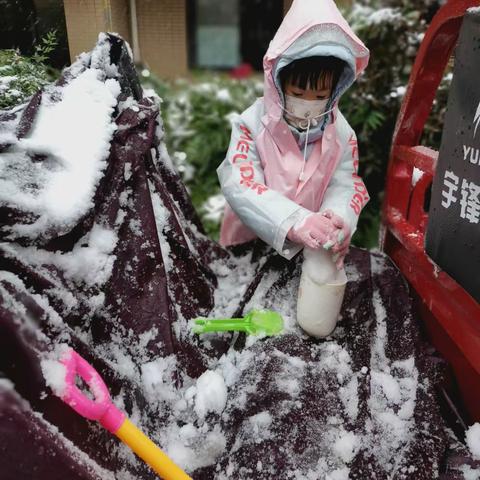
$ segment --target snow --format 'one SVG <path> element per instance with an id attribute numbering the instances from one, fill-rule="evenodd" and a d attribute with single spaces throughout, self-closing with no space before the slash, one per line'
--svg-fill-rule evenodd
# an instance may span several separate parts
<path id="1" fill-rule="evenodd" d="M 6 252 L 15 255 L 19 255 L 33 265 L 40 267 L 45 264 L 52 264 L 63 270 L 66 277 L 77 282 L 83 282 L 89 285 L 103 285 L 110 277 L 115 259 L 113 252 L 118 240 L 116 233 L 95 223 L 91 231 L 79 240 L 70 252 L 52 252 L 33 247 L 24 247 L 14 244 L 2 244 Z"/>
<path id="2" fill-rule="evenodd" d="M 232 100 L 232 98 L 230 92 L 227 88 L 222 88 L 217 91 L 216 96 L 217 99 L 223 102 L 231 102 Z"/>
<path id="3" fill-rule="evenodd" d="M 213 464 L 219 456 L 225 451 L 226 445 L 225 435 L 217 425 L 210 427 L 205 418 L 209 412 L 220 413 L 226 405 L 227 390 L 223 377 L 219 372 L 208 370 L 195 381 L 186 377 L 182 387 L 178 387 L 175 383 L 174 378 L 178 368 L 176 357 L 172 355 L 165 358 L 158 358 L 141 366 L 141 376 L 144 390 L 151 405 L 158 405 L 160 415 L 164 416 L 170 411 L 167 421 L 166 427 L 158 432 L 157 443 L 165 448 L 166 452 L 179 466 L 190 471 Z"/>
<path id="4" fill-rule="evenodd" d="M 28 293 L 43 309 L 46 313 L 45 319 L 51 326 L 58 327 L 63 326 L 63 321 L 55 309 L 51 307 L 47 298 L 44 296 L 30 292 L 25 285 L 22 280 L 12 273 L 7 271 L 0 271 L 0 280 L 5 281 L 15 286 L 16 289 L 21 292 Z M 67 294 L 64 299 L 64 292 L 62 291 L 59 298 L 68 302 L 70 299 Z M 39 330 L 34 328 L 37 332 Z M 34 327 L 33 323 L 31 327 Z"/>
<path id="5" fill-rule="evenodd" d="M 228 318 L 233 316 L 236 308 L 236 303 L 235 299 L 241 298 L 245 292 L 248 286 L 255 276 L 255 272 L 252 268 L 252 254 L 249 253 L 230 262 L 226 262 L 222 260 L 214 260 L 207 266 L 217 275 L 218 281 L 218 285 L 214 292 L 215 305 L 209 316 L 212 318 Z M 250 306 L 244 310 L 250 311 Z"/>
<path id="6" fill-rule="evenodd" d="M 167 275 L 173 268 L 173 264 L 170 257 L 170 246 L 165 237 L 165 233 L 169 230 L 168 220 L 170 216 L 170 212 L 165 208 L 158 195 L 153 184 L 149 181 L 149 186 L 155 218 L 158 238 L 162 253 L 162 257 Z"/>
<path id="7" fill-rule="evenodd" d="M 405 86 L 398 86 L 398 87 L 391 91 L 390 93 L 390 97 L 395 98 L 399 97 L 403 97 L 405 95 L 406 91 L 407 90 Z"/>
<path id="8" fill-rule="evenodd" d="M 195 405 L 194 409 L 200 419 L 204 419 L 208 412 L 214 412 L 221 413 L 225 407 L 227 399 L 227 389 L 223 377 L 218 372 L 207 370 L 197 379 L 196 390 Z"/>
<path id="9" fill-rule="evenodd" d="M 480 461 L 480 423 L 476 423 L 469 427 L 469 428 L 466 432 L 466 442 L 469 449 L 474 458 Z"/>
<path id="10" fill-rule="evenodd" d="M 113 474 L 111 471 L 103 468 L 91 459 L 90 456 L 76 446 L 72 441 L 65 437 L 59 429 L 49 422 L 45 420 L 41 414 L 33 410 L 33 414 L 37 421 L 41 423 L 42 425 L 53 437 L 58 439 L 58 448 L 67 451 L 69 456 L 76 460 L 75 461 L 84 466 L 89 473 L 96 478 L 100 478 L 103 480 L 132 480 L 130 476 L 122 476 Z"/>
<path id="11" fill-rule="evenodd" d="M 55 394 L 60 397 L 63 397 L 66 387 L 66 378 L 67 370 L 65 365 L 60 360 L 69 353 L 69 347 L 65 344 L 58 344 L 46 357 L 42 359 L 40 364 L 41 366 L 42 373 L 45 379 L 46 385 L 50 387 Z"/>
<path id="12" fill-rule="evenodd" d="M 53 391 L 57 396 L 62 397 L 64 393 L 66 386 L 65 382 L 66 374 L 66 367 L 61 362 L 53 360 L 43 360 L 41 363 L 42 372 L 44 376 L 46 383 Z"/>
<path id="13" fill-rule="evenodd" d="M 176 169 L 181 176 L 184 182 L 188 182 L 194 178 L 195 171 L 195 167 L 191 163 L 187 161 L 187 156 L 185 152 L 179 151 L 175 151 L 172 157 L 173 163 Z"/>
<path id="14" fill-rule="evenodd" d="M 413 170 L 411 183 L 412 187 L 414 187 L 422 177 L 424 174 L 424 172 L 416 167 L 414 167 Z"/>
<path id="15" fill-rule="evenodd" d="M 176 437 L 172 435 L 169 440 L 168 446 L 166 451 L 173 461 L 186 470 L 191 471 L 213 464 L 218 457 L 225 450 L 226 442 L 224 435 L 220 431 L 218 427 L 214 427 L 212 431 L 205 433 L 190 424 L 187 424 L 179 429 Z"/>
<path id="16" fill-rule="evenodd" d="M 0 296 L 3 300 L 5 308 L 13 312 L 16 318 L 16 322 L 24 329 L 29 331 L 33 335 L 41 342 L 48 342 L 49 340 L 45 333 L 38 328 L 38 321 L 28 314 L 24 304 L 17 299 L 10 295 L 10 293 L 3 285 L 10 284 L 14 286 L 16 290 L 22 293 L 29 293 L 27 288 L 21 279 L 12 273 L 7 271 L 0 271 Z M 54 326 L 61 324 L 61 320 L 57 312 L 52 309 L 45 298 L 40 304 L 45 310 L 45 318 L 41 318 L 47 323 Z M 35 301 L 41 296 L 36 294 L 32 296 Z M 63 332 L 63 336 L 68 337 L 68 333 Z"/>
<path id="17" fill-rule="evenodd" d="M 261 435 L 265 435 L 272 423 L 272 419 L 271 415 L 268 411 L 264 411 L 252 416 L 248 419 L 251 424 L 253 428 L 254 433 L 256 436 Z"/>
<path id="18" fill-rule="evenodd" d="M 169 356 L 165 358 L 159 358 L 151 362 L 146 363 L 141 366 L 141 376 L 144 389 L 148 396 L 153 401 L 170 402 L 176 400 L 177 398 L 173 384 L 173 377 L 172 375 L 177 365 L 176 360 L 174 356 Z"/>
<path id="19" fill-rule="evenodd" d="M 132 172 L 131 165 L 130 163 L 125 163 L 124 170 L 124 177 L 126 181 L 130 180 L 131 176 L 132 176 Z"/>
<path id="20" fill-rule="evenodd" d="M 10 83 L 18 78 L 17 76 L 0 76 L 0 94 L 4 94 L 10 87 L 9 85 Z"/>
<path id="21" fill-rule="evenodd" d="M 97 69 L 100 71 L 104 71 L 108 77 L 112 78 L 118 77 L 119 75 L 118 67 L 110 62 L 110 43 L 107 34 L 101 32 L 99 34 L 96 47 L 91 53 L 90 67 L 93 69 Z M 111 32 L 113 34 L 119 36 L 117 33 Z"/>
<path id="22" fill-rule="evenodd" d="M 224 210 L 226 203 L 225 197 L 220 192 L 219 194 L 209 197 L 206 202 L 202 205 L 201 210 L 203 212 L 202 218 L 205 220 L 212 221 L 216 223 L 220 223 Z"/>
<path id="23" fill-rule="evenodd" d="M 358 403 L 359 401 L 357 391 L 358 393 L 358 379 L 357 375 L 353 375 L 351 379 L 343 386 L 339 387 L 339 395 L 344 409 L 348 416 L 352 421 L 356 420 L 358 413 Z"/>
<path id="24" fill-rule="evenodd" d="M 480 478 L 480 469 L 473 469 L 471 466 L 467 465 L 463 465 L 458 469 L 462 472 L 463 476 L 463 480 L 479 480 Z"/>
<path id="25" fill-rule="evenodd" d="M 120 336 L 112 336 L 111 341 L 113 342 L 109 345 L 108 352 L 105 352 L 104 360 L 116 371 L 121 375 L 136 382 L 138 378 L 138 369 L 137 364 L 121 345 L 126 339 Z"/>
<path id="26" fill-rule="evenodd" d="M 15 225 L 10 228 L 13 234 L 34 237 L 38 236 L 50 227 L 64 232 L 93 206 L 93 194 L 102 174 L 110 148 L 110 141 L 115 130 L 112 115 L 120 89 L 118 82 L 112 79 L 102 80 L 100 71 L 88 68 L 61 90 L 61 100 L 57 101 L 58 91 L 53 86 L 43 95 L 37 118 L 29 135 L 17 142 L 15 149 L 0 155 L 0 204 L 13 204 L 25 211 L 31 212 L 39 217 L 33 224 Z M 32 161 L 34 155 L 40 155 L 44 160 Z"/>
<path id="27" fill-rule="evenodd" d="M 388 403 L 398 405 L 401 401 L 401 396 L 400 387 L 398 383 L 394 377 L 388 373 L 372 371 L 371 375 L 372 383 L 375 387 L 379 389 L 378 394 L 384 396 Z"/>
<path id="28" fill-rule="evenodd" d="M 6 378 L 0 377 L 0 395 L 2 392 L 2 390 L 10 391 L 14 391 L 15 390 L 15 386 L 10 380 Z"/>
<path id="29" fill-rule="evenodd" d="M 338 438 L 333 445 L 333 449 L 336 454 L 341 458 L 343 462 L 348 463 L 352 461 L 360 447 L 360 439 L 352 432 L 341 432 Z"/>
<path id="30" fill-rule="evenodd" d="M 379 463 L 393 469 L 403 461 L 404 450 L 402 447 L 411 441 L 414 422 L 414 412 L 418 382 L 418 375 L 413 356 L 392 363 L 388 358 L 385 351 L 387 313 L 377 289 L 373 291 L 373 297 L 376 319 L 376 329 L 370 364 L 370 383 L 371 395 L 368 402 L 372 421 L 367 421 L 367 427 L 380 433 L 382 440 L 373 453 Z M 372 255 L 372 273 L 382 272 L 384 268 L 383 261 Z M 388 462 L 393 452 L 397 452 L 395 466 Z M 404 322 L 409 322 L 411 318 L 407 318 Z"/>
<path id="31" fill-rule="evenodd" d="M 330 473 L 326 475 L 325 480 L 348 480 L 349 478 L 349 469 L 347 468 L 343 468 L 332 471 L 331 473 Z"/>
<path id="32" fill-rule="evenodd" d="M 401 362 L 391 362 L 385 353 L 386 311 L 378 294 L 374 297 L 377 320 L 374 354 L 370 367 L 354 367 L 349 352 L 341 343 L 342 329 L 338 328 L 334 336 L 311 349 L 316 361 L 308 363 L 300 358 L 274 350 L 271 356 L 255 351 L 255 345 L 262 340 L 249 337 L 243 350 L 230 349 L 219 359 L 209 359 L 207 369 L 198 380 L 183 374 L 180 380 L 176 376 L 181 371 L 175 356 L 149 358 L 141 351 L 154 336 L 154 332 L 147 332 L 139 339 L 131 333 L 113 334 L 109 346 L 95 347 L 116 373 L 129 379 L 140 387 L 151 408 L 162 420 L 152 437 L 178 464 L 190 472 L 216 463 L 219 457 L 254 442 L 275 439 L 275 420 L 277 413 L 287 416 L 292 410 L 302 408 L 297 398 L 304 390 L 311 371 L 320 372 L 338 384 L 338 414 L 332 415 L 315 448 L 326 458 L 315 465 L 301 465 L 291 470 L 289 477 L 299 479 L 329 478 L 334 480 L 349 479 L 349 466 L 362 446 L 377 445 L 378 439 L 372 432 L 380 431 L 384 444 L 374 454 L 380 462 L 391 458 L 391 450 L 396 451 L 407 441 L 415 404 L 415 391 L 418 380 L 413 358 L 407 358 Z M 96 223 L 90 233 L 80 240 L 69 253 L 47 252 L 35 247 L 22 247 L 15 244 L 1 245 L 9 252 L 20 256 L 40 269 L 44 263 L 56 265 L 72 281 L 101 286 L 110 277 L 118 240 L 116 232 Z M 232 317 L 239 301 L 265 260 L 252 261 L 252 253 L 242 257 L 212 260 L 209 265 L 219 281 L 214 293 L 215 305 L 209 317 Z M 272 358 L 280 365 L 272 385 L 284 396 L 275 412 L 263 409 L 245 417 L 233 446 L 227 447 L 226 434 L 215 420 L 219 417 L 228 422 L 234 409 L 247 410 L 249 397 L 262 391 L 260 367 Z M 244 309 L 245 313 L 253 308 L 271 308 L 281 313 L 286 323 L 286 333 L 304 335 L 296 324 L 294 304 L 291 293 L 298 288 L 298 275 L 283 295 L 277 292 L 274 306 L 268 293 L 280 277 L 277 271 L 264 276 Z M 172 212 L 166 209 L 153 184 L 149 184 L 159 240 L 167 277 L 174 267 L 166 235 L 169 231 Z M 369 407 L 373 420 L 367 424 L 364 436 L 355 434 L 348 429 L 348 422 L 355 422 L 359 413 L 359 382 L 369 382 L 374 398 Z M 47 383 L 58 391 L 62 391 L 62 365 L 48 357 L 42 364 Z M 216 478 L 242 478 L 235 464 L 231 462 Z M 130 418 L 141 427 L 146 420 L 135 406 Z M 69 310 L 76 308 L 75 299 L 59 292 Z M 252 472 L 266 472 L 267 461 L 252 464 Z M 129 450 L 119 448 L 121 458 L 134 463 L 135 459 Z M 104 297 L 101 292 L 90 303 L 98 308 L 103 304 Z M 126 181 L 131 180 L 132 166 L 126 164 L 123 174 Z M 133 235 L 140 233 L 137 222 L 128 223 Z M 216 334 L 199 337 L 206 347 Z M 375 272 L 381 272 L 385 267 L 380 261 L 372 264 Z M 112 400 L 121 409 L 124 392 Z M 121 206 L 128 206 L 128 194 L 121 198 Z M 359 271 L 351 271 L 357 280 L 362 276 Z"/>
<path id="33" fill-rule="evenodd" d="M 376 10 L 371 13 L 368 18 L 369 23 L 374 24 L 389 23 L 393 23 L 397 21 L 402 19 L 402 13 L 397 9 L 387 7 L 389 8 L 384 8 Z"/>

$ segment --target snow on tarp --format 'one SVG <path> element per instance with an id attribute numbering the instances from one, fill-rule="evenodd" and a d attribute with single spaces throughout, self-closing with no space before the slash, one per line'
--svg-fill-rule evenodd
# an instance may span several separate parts
<path id="1" fill-rule="evenodd" d="M 79 417 L 52 394 L 50 387 L 62 391 L 61 367 L 55 360 L 68 344 L 95 366 L 108 385 L 115 403 L 195 479 L 262 479 L 435 478 L 447 469 L 451 479 L 474 474 L 478 466 L 444 425 L 433 393 L 437 374 L 421 350 L 406 284 L 385 256 L 353 248 L 347 259 L 348 283 L 340 323 L 331 337 L 320 341 L 305 336 L 295 323 L 295 294 L 299 281 L 301 256 L 288 262 L 259 241 L 226 251 L 205 236 L 186 191 L 170 161 L 165 146 L 158 99 L 143 95 L 125 43 L 114 35 L 101 35 L 93 52 L 81 55 L 59 80 L 19 108 L 0 113 L 0 180 L 4 186 L 0 199 L 0 376 L 0 433 L 2 472 L 6 479 L 26 480 L 36 468 L 38 479 L 154 479 L 155 475 L 126 448 L 100 427 Z M 286 320 L 286 333 L 273 338 L 254 338 L 236 334 L 210 334 L 197 338 L 188 329 L 188 321 L 197 316 L 240 316 L 252 308 L 271 308 L 280 312 Z M 45 462 L 45 450 L 53 455 L 65 444 L 61 460 Z M 449 451 L 455 454 L 455 463 L 447 459 Z M 31 440 L 39 430 L 41 442 Z M 29 457 L 22 454 L 29 441 Z"/>

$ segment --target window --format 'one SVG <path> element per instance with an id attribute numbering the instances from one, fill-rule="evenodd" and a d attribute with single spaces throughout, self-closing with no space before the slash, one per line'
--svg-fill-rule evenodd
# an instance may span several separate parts
<path id="1" fill-rule="evenodd" d="M 187 12 L 189 36 L 189 59 L 190 67 L 223 69 L 235 67 L 241 63 L 249 63 L 257 70 L 262 70 L 262 60 L 270 42 L 283 19 L 283 0 L 189 0 L 187 4 Z"/>

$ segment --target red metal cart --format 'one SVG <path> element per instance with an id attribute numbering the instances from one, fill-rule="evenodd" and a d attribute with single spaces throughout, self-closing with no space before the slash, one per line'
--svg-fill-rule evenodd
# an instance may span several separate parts
<path id="1" fill-rule="evenodd" d="M 466 422 L 480 421 L 480 304 L 450 276 L 439 268 L 426 253 L 424 245 L 429 213 L 424 208 L 425 200 L 435 174 L 438 152 L 430 148 L 419 145 L 422 133 L 449 58 L 456 44 L 466 10 L 480 5 L 478 0 L 450 0 L 438 11 L 427 31 L 416 58 L 398 118 L 393 139 L 387 175 L 385 200 L 383 205 L 381 243 L 383 249 L 388 253 L 410 283 L 413 294 L 418 301 L 418 311 L 430 341 L 450 363 L 456 379 L 456 386 L 447 392 L 447 398 L 456 397 Z M 414 167 L 423 171 L 423 175 L 417 183 L 411 181 Z"/>

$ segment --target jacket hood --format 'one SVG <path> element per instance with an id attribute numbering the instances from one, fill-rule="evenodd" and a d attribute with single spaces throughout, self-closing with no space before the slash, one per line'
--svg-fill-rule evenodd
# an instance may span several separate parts
<path id="1" fill-rule="evenodd" d="M 369 58 L 369 52 L 361 40 L 357 37 L 339 11 L 333 0 L 295 0 L 270 44 L 263 61 L 265 78 L 264 85 L 264 95 L 265 109 L 268 116 L 278 119 L 283 115 L 282 108 L 284 100 L 278 76 L 280 70 L 294 60 L 311 56 L 334 56 L 344 61 L 346 66 L 332 95 L 327 110 L 338 103 L 338 99 L 351 85 L 366 68 Z"/>

